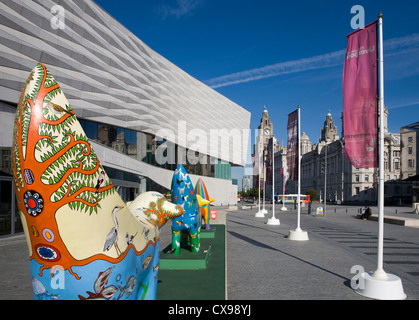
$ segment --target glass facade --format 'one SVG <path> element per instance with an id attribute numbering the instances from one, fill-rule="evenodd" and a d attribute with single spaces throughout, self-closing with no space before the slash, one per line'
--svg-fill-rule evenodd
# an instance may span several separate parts
<path id="1" fill-rule="evenodd" d="M 11 147 L 1 147 L 0 150 L 0 236 L 8 235 L 23 231 L 23 229 L 17 209 L 16 200 L 14 189 L 12 174 Z"/>
<path id="2" fill-rule="evenodd" d="M 209 156 L 200 154 L 179 146 L 174 146 L 163 139 L 157 139 L 154 135 L 109 125 L 97 123 L 87 120 L 79 120 L 88 138 L 94 141 L 114 149 L 135 159 L 146 163 L 155 166 L 169 170 L 174 171 L 180 162 L 182 163 L 189 174 L 211 177 L 228 180 L 231 180 L 231 164 Z M 158 160 L 163 158 L 163 162 Z M 188 161 L 191 159 L 195 161 Z"/>
<path id="3" fill-rule="evenodd" d="M 88 138 L 140 161 L 169 170 L 174 171 L 179 163 L 183 164 L 189 174 L 231 180 L 231 164 L 211 157 L 194 152 L 179 146 L 172 146 L 164 140 L 158 139 L 153 135 L 132 130 L 85 120 L 79 120 Z M 24 231 L 23 229 L 17 209 L 16 199 L 12 176 L 13 172 L 11 156 L 11 147 L 0 147 L 0 237 Z M 152 190 L 165 194 L 169 191 L 150 179 L 145 178 L 138 175 L 109 167 L 104 167 L 120 196 L 125 202 L 134 200 L 141 190 Z M 161 156 L 168 161 L 159 161 L 159 151 Z M 195 161 L 187 161 L 191 159 Z"/>
<path id="4" fill-rule="evenodd" d="M 105 166 L 104 168 L 109 177 L 116 189 L 121 198 L 124 202 L 133 201 L 136 196 L 140 194 L 141 183 L 143 179 L 139 175 L 128 172 Z"/>
<path id="5" fill-rule="evenodd" d="M 16 200 L 12 178 L 7 176 L 0 176 L 0 236 L 8 235 L 23 231 L 22 224 L 17 209 Z"/>

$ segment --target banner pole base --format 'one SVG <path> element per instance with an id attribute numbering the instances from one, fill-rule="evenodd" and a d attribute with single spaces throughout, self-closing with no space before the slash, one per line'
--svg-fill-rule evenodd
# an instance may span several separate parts
<path id="1" fill-rule="evenodd" d="M 258 211 L 255 215 L 255 217 L 259 218 L 263 217 L 264 219 L 265 216 L 263 212 L 262 211 Z"/>
<path id="2" fill-rule="evenodd" d="M 269 218 L 266 224 L 271 225 L 280 225 L 280 223 L 279 219 L 278 219 L 274 217 L 270 218 Z"/>
<path id="3" fill-rule="evenodd" d="M 379 300 L 403 300 L 407 298 L 407 296 L 404 292 L 401 280 L 399 277 L 392 274 L 387 274 L 387 278 L 382 278 L 374 277 L 373 272 L 362 272 L 359 279 L 359 284 L 357 289 L 355 289 L 355 292 L 363 296 L 374 299 Z"/>
<path id="4" fill-rule="evenodd" d="M 289 233 L 288 239 L 290 240 L 299 241 L 305 241 L 309 240 L 307 232 L 302 230 L 299 228 L 298 228 L 294 230 L 290 230 Z"/>

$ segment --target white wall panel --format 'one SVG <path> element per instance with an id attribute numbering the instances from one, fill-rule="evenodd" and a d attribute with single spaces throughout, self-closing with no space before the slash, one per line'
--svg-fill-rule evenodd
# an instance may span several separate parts
<path id="1" fill-rule="evenodd" d="M 154 51 L 92 1 L 88 0 L 64 1 L 36 0 L 32 1 L 20 0 L 1 0 L 0 5 L 0 66 L 2 79 L 20 81 L 23 85 L 29 73 L 39 60 L 48 67 L 61 86 L 77 115 L 82 118 L 87 115 L 89 120 L 103 122 L 150 133 L 155 133 L 162 127 L 172 130 L 176 138 L 175 143 L 187 148 L 207 150 L 210 155 L 243 166 L 247 157 L 233 157 L 233 140 L 238 136 L 244 143 L 242 149 L 245 155 L 248 141 L 247 131 L 250 124 L 250 113 L 191 76 Z M 210 129 L 239 129 L 231 137 L 229 147 L 220 143 L 219 149 L 210 153 Z M 186 121 L 186 130 L 199 129 L 204 131 L 209 139 L 201 139 L 197 142 L 178 137 L 178 121 Z M 65 9 L 65 29 L 53 29 L 50 24 L 52 17 L 50 10 L 57 3 Z M 21 92 L 3 82 L 0 86 L 0 100 L 17 103 Z"/>

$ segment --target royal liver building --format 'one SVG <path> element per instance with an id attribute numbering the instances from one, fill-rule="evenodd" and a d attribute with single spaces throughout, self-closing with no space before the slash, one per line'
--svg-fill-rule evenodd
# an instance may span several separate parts
<path id="1" fill-rule="evenodd" d="M 301 192 L 304 193 L 310 189 L 315 189 L 322 200 L 325 196 L 328 201 L 339 203 L 361 202 L 365 203 L 377 201 L 378 172 L 378 168 L 362 169 L 356 169 L 346 158 L 344 152 L 344 139 L 339 137 L 338 130 L 330 112 L 326 116 L 323 128 L 321 130 L 321 137 L 319 142 L 315 144 L 311 143 L 308 136 L 303 132 L 301 136 L 301 148 L 302 152 L 301 169 Z M 411 190 L 406 190 L 410 186 L 400 181 L 401 171 L 401 139 L 399 133 L 388 133 L 387 122 L 388 111 L 386 108 L 385 113 L 385 157 L 384 161 L 385 165 L 385 199 L 387 204 L 399 204 L 409 200 L 404 198 L 406 194 L 411 194 Z"/>

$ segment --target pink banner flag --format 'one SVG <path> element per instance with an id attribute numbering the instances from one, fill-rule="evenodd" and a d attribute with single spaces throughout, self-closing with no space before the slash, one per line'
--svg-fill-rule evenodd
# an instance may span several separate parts
<path id="1" fill-rule="evenodd" d="M 259 186 L 260 190 L 264 190 L 265 182 L 265 177 L 264 170 L 265 172 L 263 157 L 263 152 L 261 152 L 259 160 L 260 169 L 259 182 Z"/>
<path id="2" fill-rule="evenodd" d="M 254 154 L 250 155 L 252 156 L 253 174 L 253 187 L 258 187 L 259 173 L 259 158 Z"/>
<path id="3" fill-rule="evenodd" d="M 273 184 L 273 138 L 270 138 L 268 142 L 267 151 L 266 170 L 266 184 L 271 185 Z"/>
<path id="4" fill-rule="evenodd" d="M 352 165 L 358 168 L 373 168 L 378 166 L 378 117 L 377 104 L 378 100 L 377 75 L 377 23 L 373 22 L 365 27 L 364 29 L 360 29 L 348 35 L 347 46 L 347 50 L 345 58 L 343 76 L 343 123 L 345 146 L 345 155 Z"/>
<path id="5" fill-rule="evenodd" d="M 299 141 L 298 132 L 298 110 L 296 110 L 288 115 L 287 132 L 288 137 L 287 148 L 287 162 L 289 177 L 287 177 L 291 180 L 298 180 L 298 145 Z"/>

